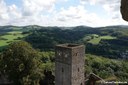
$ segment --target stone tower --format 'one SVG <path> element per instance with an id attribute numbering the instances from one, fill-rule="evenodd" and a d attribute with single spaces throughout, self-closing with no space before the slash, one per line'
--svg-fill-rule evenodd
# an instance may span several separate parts
<path id="1" fill-rule="evenodd" d="M 61 45 L 57 45 L 55 51 L 56 60 L 55 65 L 55 85 L 84 85 L 84 61 L 85 49 L 84 45 L 70 44 L 63 44 Z"/>

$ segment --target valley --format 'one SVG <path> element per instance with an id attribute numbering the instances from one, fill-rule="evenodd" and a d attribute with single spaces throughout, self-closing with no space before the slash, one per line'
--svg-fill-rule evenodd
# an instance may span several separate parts
<path id="1" fill-rule="evenodd" d="M 55 63 L 54 65 L 55 57 L 54 48 L 56 44 L 70 43 L 81 44 L 85 45 L 86 48 L 85 53 L 85 72 L 87 75 L 91 72 L 92 72 L 103 78 L 107 80 L 111 80 L 111 79 L 123 81 L 128 81 L 128 55 L 128 26 L 115 26 L 103 27 L 95 28 L 83 26 L 72 27 L 68 28 L 58 27 L 43 27 L 35 25 L 31 25 L 33 26 L 25 26 L 21 27 L 11 26 L 6 26 L 0 27 L 0 54 L 14 42 L 23 41 L 30 43 L 32 47 L 38 51 L 42 62 L 41 67 L 43 70 L 52 71 L 53 75 L 54 73 L 55 69 Z"/>

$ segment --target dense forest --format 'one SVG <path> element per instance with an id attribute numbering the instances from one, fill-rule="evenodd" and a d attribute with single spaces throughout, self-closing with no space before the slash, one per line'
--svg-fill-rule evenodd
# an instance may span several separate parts
<path id="1" fill-rule="evenodd" d="M 56 27 L 43 27 L 39 29 L 36 29 L 31 31 L 29 36 L 25 37 L 25 41 L 26 41 L 32 44 L 33 46 L 33 47 L 37 48 L 41 50 L 54 50 L 54 46 L 57 44 L 67 43 L 71 43 L 84 44 L 86 47 L 86 53 L 95 54 L 95 55 L 99 55 L 111 58 L 123 58 L 127 59 L 128 53 L 128 28 L 121 26 L 123 27 L 116 26 L 100 28 L 95 28 L 80 26 L 76 27 L 73 27 L 69 29 L 62 28 Z"/>
<path id="2" fill-rule="evenodd" d="M 54 63 L 55 59 L 54 48 L 56 44 L 71 43 L 82 44 L 86 46 L 85 55 L 85 74 L 87 75 L 92 72 L 96 74 L 106 80 L 127 81 L 128 81 L 128 30 L 128 26 L 118 26 L 98 27 L 96 28 L 84 26 L 70 27 L 44 27 L 35 25 L 31 25 L 29 26 L 18 27 L 16 26 L 0 26 L 0 73 L 3 73 L 8 74 L 10 80 L 14 81 L 16 85 L 24 84 L 30 85 L 28 84 L 38 85 L 39 82 L 42 85 L 54 85 L 54 77 L 55 65 Z M 10 65 L 15 67 L 13 69 L 9 67 Z M 17 71 L 13 72 L 14 69 L 17 69 Z M 12 76 L 13 74 L 17 74 L 16 76 Z M 26 71 L 25 68 L 30 68 Z M 19 73 L 21 74 L 23 75 L 19 75 Z M 28 72 L 25 74 L 23 73 Z M 35 64 L 38 63 L 38 65 Z"/>

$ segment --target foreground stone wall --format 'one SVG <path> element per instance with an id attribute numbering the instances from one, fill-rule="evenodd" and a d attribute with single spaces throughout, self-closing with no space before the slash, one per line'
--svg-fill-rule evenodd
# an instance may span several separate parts
<path id="1" fill-rule="evenodd" d="M 128 0 L 121 0 L 121 7 L 120 11 L 121 9 L 122 18 L 127 21 L 128 21 Z"/>

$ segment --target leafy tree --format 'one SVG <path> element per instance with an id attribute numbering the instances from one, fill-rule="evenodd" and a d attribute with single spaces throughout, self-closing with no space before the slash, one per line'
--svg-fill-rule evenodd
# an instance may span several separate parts
<path id="1" fill-rule="evenodd" d="M 40 65 L 41 65 L 40 56 L 38 52 L 31 47 L 31 45 L 24 41 L 19 41 L 14 43 L 13 43 L 9 45 L 9 46 L 1 55 L 1 60 L 2 58 L 1 62 L 2 62 L 1 68 L 3 69 L 3 74 L 4 72 L 7 76 L 8 75 L 9 80 L 13 81 L 14 85 L 39 85 L 39 81 L 42 76 L 42 71 Z"/>
<path id="2" fill-rule="evenodd" d="M 104 79 L 108 79 L 110 80 L 114 78 L 114 80 L 123 81 L 128 81 L 128 61 L 126 60 L 120 60 L 105 58 L 103 57 L 90 54 L 86 54 L 85 63 L 85 70 L 86 74 L 90 74 L 88 73 L 92 72 Z"/>
<path id="3" fill-rule="evenodd" d="M 55 85 L 54 80 L 55 80 L 55 76 L 51 74 L 53 73 L 50 71 L 46 71 L 45 69 L 44 74 L 45 76 L 43 80 L 40 81 L 40 85 Z"/>

